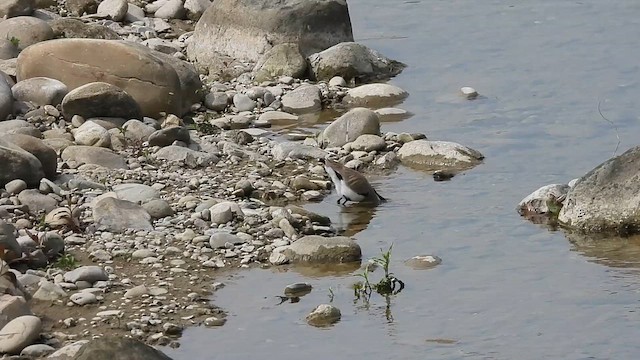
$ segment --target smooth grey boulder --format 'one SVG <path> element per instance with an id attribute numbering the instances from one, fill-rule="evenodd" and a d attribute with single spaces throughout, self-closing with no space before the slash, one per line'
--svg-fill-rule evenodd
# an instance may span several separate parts
<path id="1" fill-rule="evenodd" d="M 186 14 L 182 0 L 166 0 L 162 6 L 155 11 L 154 17 L 158 18 L 167 19 L 182 19 Z"/>
<path id="2" fill-rule="evenodd" d="M 109 336 L 91 340 L 79 349 L 72 360 L 111 360 L 123 358 L 123 354 L 126 354 L 126 360 L 170 360 L 172 359 L 160 351 L 137 340 L 129 338 Z"/>
<path id="3" fill-rule="evenodd" d="M 103 228 L 108 231 L 120 233 L 129 229 L 134 230 L 153 230 L 150 214 L 141 206 L 129 201 L 107 197 L 97 202 L 93 207 L 93 217 L 96 224 L 99 228 Z"/>
<path id="4" fill-rule="evenodd" d="M 12 320 L 0 330 L 0 352 L 8 354 L 17 354 L 27 346 L 32 344 L 39 337 L 42 326 L 41 320 L 37 316 L 31 315 L 23 315 Z"/>
<path id="5" fill-rule="evenodd" d="M 156 146 L 163 147 L 171 145 L 176 141 L 180 141 L 189 144 L 191 141 L 189 131 L 186 127 L 178 126 L 174 126 L 161 129 L 154 132 L 149 136 L 148 140 L 150 146 Z"/>
<path id="6" fill-rule="evenodd" d="M 296 159 L 321 159 L 325 158 L 328 154 L 327 152 L 317 147 L 302 144 L 294 142 L 283 142 L 275 145 L 272 149 L 272 154 L 276 160 L 280 161 L 287 158 Z"/>
<path id="7" fill-rule="evenodd" d="M 173 215 L 174 211 L 173 210 L 168 202 L 162 199 L 152 199 L 142 204 L 142 206 L 150 215 L 154 219 L 158 219 Z"/>
<path id="8" fill-rule="evenodd" d="M 35 8 L 35 0 L 4 0 L 0 2 L 0 18 L 4 17 L 9 18 L 20 16 L 30 16 L 33 12 Z"/>
<path id="9" fill-rule="evenodd" d="M 30 186 L 37 186 L 45 175 L 40 161 L 33 155 L 12 143 L 0 138 L 0 164 L 3 164 L 3 169 L 0 173 L 0 186 L 3 186 L 10 181 L 17 179 L 23 180 Z"/>
<path id="10" fill-rule="evenodd" d="M 580 178 L 568 192 L 562 208 L 558 217 L 558 221 L 568 228 L 587 233 L 613 233 L 621 235 L 628 235 L 640 232 L 640 146 L 636 146 L 616 157 L 607 160 Z"/>
<path id="11" fill-rule="evenodd" d="M 353 79 L 358 83 L 367 82 L 375 80 L 386 80 L 400 73 L 406 66 L 406 65 L 394 60 L 389 59 L 378 52 L 363 45 L 352 42 L 345 42 L 333 46 L 321 52 L 310 55 L 308 59 L 311 69 L 312 77 L 317 80 L 322 80 L 327 81 L 338 75 L 348 81 Z"/>
<path id="12" fill-rule="evenodd" d="M 124 123 L 122 126 L 126 140 L 128 141 L 143 142 L 148 140 L 150 135 L 154 133 L 157 130 L 152 126 L 135 119 L 131 119 Z"/>
<path id="13" fill-rule="evenodd" d="M 0 136 L 0 138 L 8 141 L 17 146 L 23 150 L 28 152 L 37 158 L 41 165 L 43 171 L 46 178 L 53 179 L 57 176 L 57 159 L 58 157 L 54 149 L 48 145 L 41 139 L 31 136 L 23 134 L 12 134 L 10 135 Z"/>
<path id="14" fill-rule="evenodd" d="M 128 8 L 128 4 L 126 0 L 104 0 L 97 6 L 97 15 L 104 17 L 107 17 L 114 21 L 118 22 L 124 20 L 127 13 Z"/>
<path id="15" fill-rule="evenodd" d="M 26 79 L 15 84 L 11 89 L 14 99 L 20 101 L 28 101 L 33 103 L 38 106 L 51 105 L 55 106 L 59 105 L 66 94 L 68 93 L 68 89 L 66 85 L 58 80 L 44 77 L 35 77 L 30 79 Z"/>
<path id="16" fill-rule="evenodd" d="M 253 111 L 257 105 L 257 102 L 251 99 L 248 95 L 239 93 L 234 95 L 233 99 L 233 103 L 238 112 L 247 111 Z"/>
<path id="17" fill-rule="evenodd" d="M 150 186 L 142 184 L 134 183 L 124 183 L 122 184 L 118 184 L 113 186 L 113 190 L 116 194 L 119 199 L 142 204 L 154 199 L 160 199 L 160 193 L 155 189 Z"/>
<path id="18" fill-rule="evenodd" d="M 380 123 L 378 115 L 370 109 L 362 108 L 354 108 L 344 114 L 327 126 L 320 136 L 319 143 L 326 147 L 338 147 L 350 142 L 354 141 L 360 136 L 364 134 L 380 135 Z"/>
<path id="19" fill-rule="evenodd" d="M 302 85 L 290 92 L 285 94 L 281 99 L 282 105 L 282 109 L 287 112 L 295 114 L 301 114 L 317 112 L 322 109 L 321 96 L 321 91 L 317 86 L 308 84 L 310 85 Z"/>
<path id="20" fill-rule="evenodd" d="M 264 81 L 273 80 L 283 76 L 290 76 L 294 78 L 301 78 L 305 75 L 307 68 L 307 61 L 300 51 L 297 44 L 288 43 L 276 45 L 264 54 L 257 63 L 253 70 L 254 74 L 254 81 L 260 83 Z"/>
<path id="21" fill-rule="evenodd" d="M 13 104 L 14 98 L 11 89 L 11 87 L 4 76 L 0 76 L 0 121 L 6 120 L 8 116 L 13 113 Z"/>
<path id="22" fill-rule="evenodd" d="M 397 153 L 402 163 L 409 166 L 423 170 L 430 171 L 441 170 L 445 169 L 450 170 L 459 170 L 468 169 L 477 165 L 485 158 L 480 152 L 457 143 L 444 141 L 415 140 L 405 143 Z"/>
<path id="23" fill-rule="evenodd" d="M 356 262 L 361 260 L 361 247 L 352 239 L 344 236 L 326 237 L 315 235 L 309 235 L 301 238 L 289 245 L 275 249 L 272 255 L 276 254 L 283 255 L 289 263 L 306 263 L 310 264 L 317 263 L 341 263 Z"/>
<path id="24" fill-rule="evenodd" d="M 408 95 L 406 91 L 394 85 L 381 83 L 375 83 L 358 86 L 347 91 L 347 95 L 343 99 L 343 103 L 344 103 L 350 106 L 362 106 L 372 108 L 379 108 L 397 104 L 403 101 Z"/>
<path id="25" fill-rule="evenodd" d="M 355 141 L 351 143 L 351 149 L 357 151 L 364 151 L 368 152 L 373 151 L 380 151 L 386 149 L 386 144 L 385 140 L 381 137 L 377 135 L 371 134 L 363 134 L 358 137 Z"/>
<path id="26" fill-rule="evenodd" d="M 93 121 L 86 121 L 79 127 L 71 131 L 74 137 L 75 142 L 79 145 L 102 147 L 111 148 L 111 136 L 107 129 Z"/>
<path id="27" fill-rule="evenodd" d="M 74 115 L 79 115 L 86 119 L 93 117 L 116 117 L 130 119 L 137 119 L 141 118 L 141 111 L 139 106 L 135 100 L 126 92 L 118 87 L 105 82 L 92 82 L 73 89 L 62 99 L 62 112 L 66 119 L 70 119 Z"/>
<path id="28" fill-rule="evenodd" d="M 25 347 L 20 353 L 21 356 L 25 356 L 31 358 L 38 358 L 43 357 L 55 351 L 54 347 L 44 344 L 35 344 Z"/>
<path id="29" fill-rule="evenodd" d="M 31 45 L 54 38 L 54 34 L 50 25 L 45 21 L 34 17 L 26 16 L 18 16 L 0 22 L 0 38 L 9 39 L 15 38 L 17 42 L 17 47 L 22 50 Z"/>
<path id="30" fill-rule="evenodd" d="M 164 147 L 158 150 L 153 156 L 157 159 L 166 160 L 172 162 L 180 163 L 183 165 L 193 168 L 200 166 L 205 166 L 217 163 L 219 160 L 218 156 L 205 152 L 193 150 L 185 147 L 171 145 Z"/>
<path id="31" fill-rule="evenodd" d="M 217 232 L 212 234 L 209 241 L 210 245 L 213 249 L 218 249 L 225 248 L 226 244 L 229 243 L 235 245 L 244 244 L 246 241 L 236 235 L 230 233 L 224 232 Z"/>
<path id="32" fill-rule="evenodd" d="M 127 169 L 127 164 L 123 157 L 109 149 L 97 147 L 76 145 L 67 147 L 62 151 L 61 158 L 65 161 L 73 161 L 79 164 L 92 164 L 101 166 L 112 169 Z"/>
<path id="33" fill-rule="evenodd" d="M 187 49 L 189 57 L 201 64 L 209 65 L 215 63 L 220 54 L 239 60 L 255 62 L 273 46 L 285 43 L 297 44 L 302 54 L 306 56 L 325 49 L 340 42 L 353 41 L 353 37 L 347 4 L 345 0 L 216 0 L 204 13 L 197 24 L 192 38 Z"/>
<path id="34" fill-rule="evenodd" d="M 30 213 L 35 214 L 42 212 L 48 213 L 58 207 L 58 202 L 53 198 L 49 196 L 42 194 L 38 190 L 34 189 L 29 189 L 21 192 L 18 196 L 18 198 L 23 205 L 27 205 Z"/>
<path id="35" fill-rule="evenodd" d="M 70 271 L 66 272 L 64 275 L 64 280 L 70 283 L 74 283 L 78 281 L 85 281 L 92 284 L 97 281 L 106 281 L 109 279 L 107 274 L 103 267 L 91 265 L 89 266 L 82 266 Z"/>

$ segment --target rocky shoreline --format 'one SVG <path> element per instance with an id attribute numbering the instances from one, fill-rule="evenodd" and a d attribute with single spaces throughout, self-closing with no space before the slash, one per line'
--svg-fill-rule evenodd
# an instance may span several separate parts
<path id="1" fill-rule="evenodd" d="M 215 281 L 221 272 L 243 267 L 320 262 L 333 264 L 361 259 L 361 251 L 355 240 L 340 236 L 327 217 L 307 211 L 300 205 L 323 199 L 331 190 L 331 182 L 318 160 L 330 156 L 352 168 L 374 172 L 393 171 L 400 163 L 428 171 L 445 170 L 452 175 L 481 163 L 481 153 L 456 143 L 429 140 L 422 134 L 381 132 L 381 120 L 408 116 L 404 110 L 393 107 L 409 95 L 392 84 L 362 82 L 391 78 L 405 66 L 353 41 L 345 1 L 332 1 L 343 33 L 325 33 L 325 27 L 304 33 L 271 28 L 271 22 L 260 23 L 265 33 L 278 35 L 264 44 L 259 55 L 247 52 L 255 45 L 250 38 L 226 39 L 240 30 L 214 14 L 239 5 L 250 7 L 253 2 L 195 0 L 126 1 L 120 0 L 14 0 L 0 6 L 0 61 L 0 179 L 0 236 L 3 292 L 0 298 L 0 335 L 0 353 L 59 359 L 74 358 L 81 345 L 97 337 L 119 334 L 151 344 L 179 346 L 178 338 L 186 326 L 223 326 L 226 314 L 207 299 L 222 284 Z M 341 114 L 317 134 L 292 131 L 305 119 L 320 117 L 326 108 Z M 216 25 L 216 40 L 210 40 L 203 24 Z M 248 7 L 241 17 L 255 27 Z M 301 3 L 290 0 L 296 12 Z"/>

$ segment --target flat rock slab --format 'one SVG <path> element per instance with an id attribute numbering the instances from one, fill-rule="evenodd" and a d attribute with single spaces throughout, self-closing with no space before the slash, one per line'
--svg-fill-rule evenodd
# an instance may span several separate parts
<path id="1" fill-rule="evenodd" d="M 363 106 L 371 108 L 378 108 L 397 104 L 403 101 L 409 95 L 405 90 L 393 85 L 381 83 L 373 83 L 359 86 L 349 90 L 343 100 L 343 102 L 351 106 Z"/>
<path id="2" fill-rule="evenodd" d="M 460 170 L 472 168 L 480 163 L 484 157 L 480 152 L 462 145 L 453 142 L 421 140 L 416 140 L 405 143 L 398 152 L 398 156 L 403 164 L 423 170 L 431 171 L 447 169 L 448 170 Z"/>
<path id="3" fill-rule="evenodd" d="M 128 229 L 137 230 L 153 230 L 150 214 L 141 206 L 129 201 L 117 199 L 110 197 L 106 197 L 96 203 L 93 207 L 93 217 L 96 225 L 107 230 L 120 233 Z"/>
<path id="4" fill-rule="evenodd" d="M 354 240 L 348 237 L 339 236 L 335 237 L 326 237 L 315 235 L 309 235 L 301 238 L 287 246 L 275 249 L 274 252 L 284 255 L 289 262 L 294 263 L 305 263 L 309 264 L 318 263 L 344 263 L 361 261 L 361 248 Z"/>

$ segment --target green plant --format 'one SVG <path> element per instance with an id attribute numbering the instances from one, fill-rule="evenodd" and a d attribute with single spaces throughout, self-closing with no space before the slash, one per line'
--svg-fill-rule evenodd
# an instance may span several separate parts
<path id="1" fill-rule="evenodd" d="M 77 267 L 78 266 L 78 262 L 76 258 L 71 254 L 64 254 L 59 257 L 53 265 L 55 267 L 64 270 L 71 270 Z"/>
<path id="2" fill-rule="evenodd" d="M 20 39 L 17 38 L 12 36 L 9 40 L 15 47 L 19 47 Z"/>
<path id="3" fill-rule="evenodd" d="M 362 273 L 355 275 L 362 278 L 363 280 L 353 285 L 355 299 L 358 299 L 364 298 L 367 302 L 374 291 L 383 296 L 395 295 L 402 291 L 405 285 L 402 281 L 396 278 L 394 274 L 390 272 L 390 265 L 393 243 L 386 252 L 381 250 L 381 255 L 373 259 L 373 262 L 366 265 Z M 376 283 L 372 283 L 369 277 L 369 269 L 371 265 L 382 267 L 384 273 L 382 278 Z"/>

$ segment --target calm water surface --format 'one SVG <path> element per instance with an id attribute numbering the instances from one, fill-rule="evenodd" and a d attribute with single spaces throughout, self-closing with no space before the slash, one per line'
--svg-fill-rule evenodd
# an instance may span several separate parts
<path id="1" fill-rule="evenodd" d="M 188 328 L 179 349 L 163 349 L 175 359 L 426 359 L 639 359 L 638 329 L 640 322 L 640 239 L 627 239 L 602 243 L 568 239 L 562 234 L 522 220 L 513 209 L 519 200 L 541 185 L 572 180 L 612 156 L 618 142 L 613 125 L 600 117 L 597 104 L 619 131 L 619 154 L 640 140 L 639 69 L 640 48 L 636 36 L 640 27 L 640 1 L 566 1 L 350 0 L 355 39 L 410 66 L 392 82 L 412 94 L 401 106 L 416 115 L 404 121 L 383 124 L 383 131 L 425 132 L 431 139 L 455 141 L 477 149 L 487 156 L 485 163 L 447 182 L 435 183 L 428 174 L 402 168 L 390 176 L 372 179 L 381 193 L 392 200 L 371 213 L 336 207 L 334 195 L 309 209 L 331 216 L 336 226 L 353 230 L 366 258 L 378 255 L 380 250 L 394 243 L 392 269 L 408 286 L 387 305 L 383 297 L 373 296 L 368 307 L 354 300 L 350 285 L 357 280 L 352 272 L 322 275 L 303 269 L 279 269 L 242 271 L 222 280 L 228 285 L 214 295 L 214 302 L 230 313 L 227 324 L 219 329 Z M 344 318 L 330 329 L 316 329 L 305 324 L 304 316 L 318 304 L 329 301 L 330 287 Z M 315 289 L 298 303 L 275 304 L 285 285 L 301 281 L 311 282 Z M 427 271 L 411 270 L 402 261 L 417 254 L 434 254 L 444 259 L 442 265 Z M 474 86 L 484 97 L 475 101 L 463 101 L 456 93 L 461 86 Z"/>

